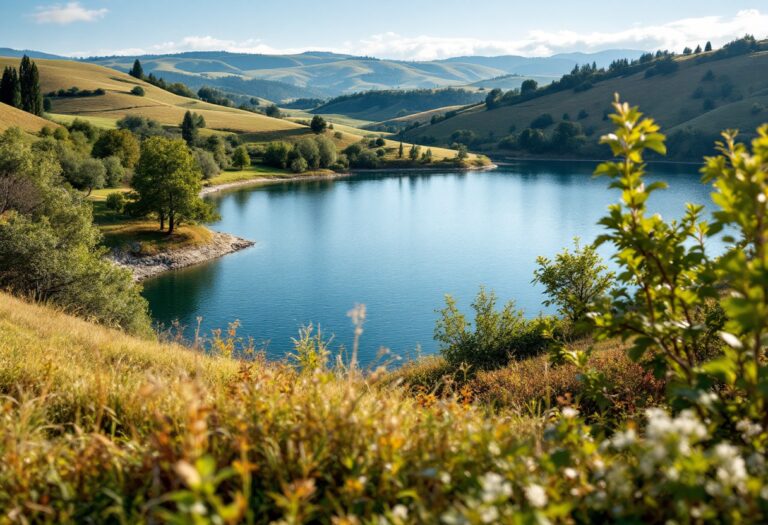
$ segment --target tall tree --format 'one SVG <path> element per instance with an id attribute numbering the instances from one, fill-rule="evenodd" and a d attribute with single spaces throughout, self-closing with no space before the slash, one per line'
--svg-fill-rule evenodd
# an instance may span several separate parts
<path id="1" fill-rule="evenodd" d="M 144 79 L 144 74 L 142 66 L 139 60 L 137 58 L 133 64 L 132 68 L 129 72 L 130 75 L 138 79 Z"/>
<path id="2" fill-rule="evenodd" d="M 710 41 L 707 41 L 704 51 L 707 52 L 713 51 L 712 50 L 712 45 Z"/>
<path id="3" fill-rule="evenodd" d="M 238 169 L 241 170 L 246 167 L 250 166 L 251 162 L 246 146 L 240 145 L 234 150 L 232 158 L 232 165 Z"/>
<path id="4" fill-rule="evenodd" d="M 193 146 L 196 142 L 198 135 L 198 127 L 199 121 L 194 114 L 189 111 L 187 111 L 184 116 L 181 126 L 181 133 L 184 140 L 189 146 Z"/>
<path id="5" fill-rule="evenodd" d="M 0 81 L 0 102 L 4 103 L 17 108 L 21 108 L 21 94 L 18 74 L 15 68 L 8 66 L 4 69 L 2 78 Z"/>
<path id="6" fill-rule="evenodd" d="M 403 158 L 404 154 L 404 146 L 402 140 L 399 145 L 398 152 L 398 158 Z"/>
<path id="7" fill-rule="evenodd" d="M 37 115 L 42 115 L 43 109 L 42 95 L 39 82 L 39 73 L 36 65 L 28 56 L 24 55 L 21 61 L 19 71 L 19 78 L 21 98 L 21 109 L 27 112 Z"/>
<path id="8" fill-rule="evenodd" d="M 147 214 L 156 213 L 160 223 L 160 229 L 163 231 L 166 217 L 168 221 L 168 234 L 172 234 L 176 226 L 183 220 L 193 221 L 210 219 L 215 215 L 210 205 L 198 197 L 202 184 L 202 176 L 195 158 L 183 141 L 159 137 L 152 137 L 145 140 L 141 148 L 141 154 L 132 179 L 132 185 L 138 197 L 133 204 L 134 211 Z"/>

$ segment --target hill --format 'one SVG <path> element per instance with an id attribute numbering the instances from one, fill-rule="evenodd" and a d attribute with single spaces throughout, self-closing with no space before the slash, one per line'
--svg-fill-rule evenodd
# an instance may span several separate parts
<path id="1" fill-rule="evenodd" d="M 362 120 L 381 121 L 430 110 L 446 106 L 465 105 L 481 101 L 486 95 L 482 92 L 463 89 L 446 88 L 445 89 L 405 90 L 369 91 L 337 97 L 312 110 L 313 114 L 339 114 Z"/>
<path id="2" fill-rule="evenodd" d="M 84 60 L 127 72 L 136 58 L 140 60 L 147 74 L 151 72 L 168 79 L 175 75 L 196 76 L 209 85 L 223 89 L 237 89 L 244 94 L 261 97 L 279 102 L 285 99 L 269 96 L 265 89 L 278 87 L 271 84 L 248 83 L 255 79 L 292 85 L 304 91 L 288 98 L 307 98 L 332 96 L 366 90 L 417 89 L 458 86 L 509 74 L 559 76 L 570 70 L 578 63 L 597 62 L 601 65 L 614 57 L 633 58 L 639 55 L 638 51 L 614 50 L 591 54 L 577 54 L 548 57 L 530 58 L 512 56 L 492 57 L 463 57 L 426 62 L 389 60 L 330 53 L 310 52 L 292 55 L 267 55 L 218 52 L 194 52 L 166 55 L 122 56 L 118 57 L 93 57 Z"/>
<path id="3" fill-rule="evenodd" d="M 57 124 L 37 116 L 8 105 L 0 103 L 0 132 L 14 126 L 19 127 L 25 131 L 31 133 L 36 133 L 46 126 L 53 128 L 57 127 Z"/>
<path id="4" fill-rule="evenodd" d="M 667 74 L 649 75 L 643 71 L 607 79 L 575 89 L 567 89 L 489 110 L 483 105 L 432 125 L 421 126 L 406 133 L 407 138 L 429 144 L 447 144 L 454 140 L 457 133 L 467 130 L 471 132 L 473 148 L 491 149 L 505 136 L 518 133 L 532 126 L 533 121 L 544 114 L 551 115 L 553 122 L 544 128 L 548 134 L 558 122 L 568 119 L 579 124 L 587 137 L 596 137 L 610 129 L 611 123 L 606 117 L 614 93 L 620 93 L 623 99 L 641 107 L 643 111 L 654 116 L 670 136 L 670 149 L 673 156 L 699 157 L 705 152 L 698 148 L 691 149 L 693 141 L 707 145 L 706 151 L 710 151 L 712 143 L 722 129 L 737 128 L 749 133 L 768 118 L 768 51 L 757 52 L 714 60 L 712 56 L 682 56 L 674 59 L 675 70 Z M 594 156 L 595 150 L 586 153 Z"/>
<path id="5" fill-rule="evenodd" d="M 82 90 L 104 89 L 105 95 L 86 97 L 53 97 L 51 113 L 117 120 L 128 115 L 136 115 L 154 119 L 165 125 L 176 126 L 180 123 L 185 112 L 189 110 L 199 113 L 204 117 L 209 128 L 230 131 L 256 133 L 271 133 L 301 129 L 300 125 L 287 121 L 245 111 L 211 104 L 202 101 L 179 96 L 117 71 L 97 65 L 74 61 L 38 59 L 36 63 L 40 72 L 41 86 L 43 93 L 76 87 Z M 9 65 L 18 67 L 19 59 L 0 57 L 0 68 Z M 130 93 L 131 89 L 138 85 L 144 89 L 146 96 L 137 96 Z"/>
<path id="6" fill-rule="evenodd" d="M 475 82 L 469 85 L 469 87 L 491 89 L 497 88 L 505 90 L 519 89 L 524 81 L 530 79 L 534 80 L 541 86 L 546 85 L 558 79 L 561 75 L 553 75 L 549 76 L 541 75 L 531 75 L 509 74 Z"/>

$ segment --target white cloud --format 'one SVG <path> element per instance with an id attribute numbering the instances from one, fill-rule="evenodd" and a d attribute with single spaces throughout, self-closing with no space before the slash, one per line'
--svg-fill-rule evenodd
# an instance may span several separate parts
<path id="1" fill-rule="evenodd" d="M 78 2 L 70 2 L 64 5 L 58 4 L 38 7 L 35 12 L 31 15 L 37 23 L 52 23 L 62 25 L 69 24 L 75 22 L 92 22 L 104 17 L 109 10 L 105 8 L 95 9 L 87 9 Z"/>
<path id="2" fill-rule="evenodd" d="M 408 37 L 393 33 L 375 35 L 362 41 L 355 48 L 358 53 L 380 57 L 414 60 L 426 60 L 465 55 L 493 55 L 514 54 L 528 56 L 548 56 L 556 53 L 577 51 L 590 52 L 613 48 L 627 48 L 645 50 L 667 49 L 681 52 L 685 46 L 694 47 L 709 40 L 713 45 L 718 46 L 749 33 L 761 38 L 768 36 L 768 16 L 755 9 L 740 11 L 732 17 L 712 16 L 682 19 L 664 24 L 634 27 L 622 31 L 581 33 L 570 31 L 531 31 L 519 39 L 507 40 L 486 40 L 474 38 L 418 36 Z"/>
<path id="3" fill-rule="evenodd" d="M 404 60 L 431 60 L 466 55 L 491 56 L 509 54 L 528 56 L 547 56 L 562 52 L 593 52 L 606 49 L 624 48 L 646 50 L 667 49 L 680 52 L 686 46 L 694 47 L 709 40 L 716 47 L 750 32 L 760 39 L 768 36 L 768 16 L 755 9 L 738 11 L 733 17 L 713 16 L 681 19 L 664 24 L 632 27 L 625 30 L 613 32 L 531 31 L 517 39 L 501 40 L 489 40 L 466 37 L 405 36 L 392 32 L 374 35 L 356 42 L 343 42 L 337 47 L 311 47 L 317 51 L 326 51 Z M 238 41 L 207 36 L 189 36 L 177 41 L 169 41 L 142 48 L 120 49 L 105 49 L 84 53 L 71 53 L 75 56 L 92 55 L 124 55 L 177 53 L 187 51 L 219 50 L 244 53 L 277 54 L 299 53 L 307 49 L 273 47 L 258 39 Z"/>

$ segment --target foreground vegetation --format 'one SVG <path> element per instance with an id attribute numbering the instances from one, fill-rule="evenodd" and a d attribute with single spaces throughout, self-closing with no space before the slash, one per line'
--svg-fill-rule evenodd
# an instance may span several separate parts
<path id="1" fill-rule="evenodd" d="M 620 160 L 602 164 L 597 170 L 621 196 L 602 221 L 607 231 L 598 241 L 613 246 L 618 269 L 612 289 L 606 290 L 606 272 L 590 247 L 579 246 L 552 259 L 540 259 L 536 275 L 563 316 L 528 321 L 511 306 L 497 311 L 492 293 L 478 296 L 473 324 L 448 303 L 436 330 L 445 357 L 412 364 L 393 374 L 380 369 L 363 372 L 356 367 L 356 341 L 349 360 L 333 357 L 326 341 L 309 327 L 302 330 L 284 363 L 267 362 L 250 341 L 237 337 L 237 322 L 224 331 L 194 335 L 191 348 L 139 339 L 56 312 L 55 307 L 31 304 L 0 294 L 0 391 L 5 397 L 0 414 L 0 520 L 10 523 L 271 523 L 597 523 L 761 523 L 768 520 L 766 333 L 768 329 L 767 195 L 768 125 L 760 129 L 750 151 L 725 133 L 720 155 L 707 160 L 703 173 L 714 185 L 717 210 L 711 221 L 702 218 L 702 208 L 690 205 L 683 220 L 669 223 L 647 212 L 646 202 L 663 184 L 644 185 L 644 150 L 664 153 L 664 139 L 654 122 L 616 101 L 615 132 L 602 138 Z M 3 210 L 0 236 L 9 237 L 30 214 Z M 705 240 L 726 231 L 733 244 L 718 258 L 707 253 Z M 350 314 L 359 339 L 366 311 L 359 307 Z M 0 272 L 5 287 L 14 268 L 7 258 Z M 580 285 L 568 294 L 562 284 L 571 279 Z M 71 312 L 73 305 L 50 299 Z"/>

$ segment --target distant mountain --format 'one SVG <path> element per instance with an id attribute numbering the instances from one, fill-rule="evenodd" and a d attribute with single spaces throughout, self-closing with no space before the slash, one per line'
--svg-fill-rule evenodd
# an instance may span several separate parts
<path id="1" fill-rule="evenodd" d="M 490 57 L 476 56 L 467 56 L 451 58 L 441 61 L 454 64 L 472 64 L 502 70 L 505 74 L 528 75 L 559 76 L 570 71 L 575 66 L 595 62 L 598 68 L 607 67 L 612 61 L 622 58 L 635 59 L 642 55 L 644 51 L 634 50 L 608 50 L 592 53 L 583 53 L 579 52 L 558 54 L 548 57 L 526 57 L 510 55 Z"/>
<path id="2" fill-rule="evenodd" d="M 169 55 L 154 55 L 87 58 L 86 61 L 125 71 L 129 70 L 136 57 L 141 61 L 145 72 L 180 81 L 179 75 L 185 75 L 190 84 L 197 85 L 203 83 L 226 90 L 235 89 L 235 83 L 240 93 L 280 101 L 291 98 L 325 97 L 371 90 L 406 89 L 425 89 L 460 86 L 510 74 L 558 77 L 569 71 L 577 64 L 597 62 L 598 66 L 604 66 L 617 57 L 636 58 L 642 52 L 631 50 L 611 50 L 590 54 L 572 53 L 543 58 L 530 58 L 510 55 L 495 57 L 471 56 L 424 62 L 380 59 L 323 52 L 308 52 L 292 55 L 268 55 L 232 53 L 221 51 L 192 52 Z M 291 93 L 276 85 L 260 83 L 248 84 L 254 80 L 277 82 L 301 89 Z M 273 88 L 272 97 L 265 94 L 267 88 Z M 192 80 L 193 76 L 204 80 Z"/>
<path id="3" fill-rule="evenodd" d="M 31 58 L 48 59 L 65 59 L 65 57 L 58 55 L 32 50 L 16 50 L 16 49 L 0 47 L 0 56 L 5 57 L 17 57 L 22 58 L 25 54 Z"/>

